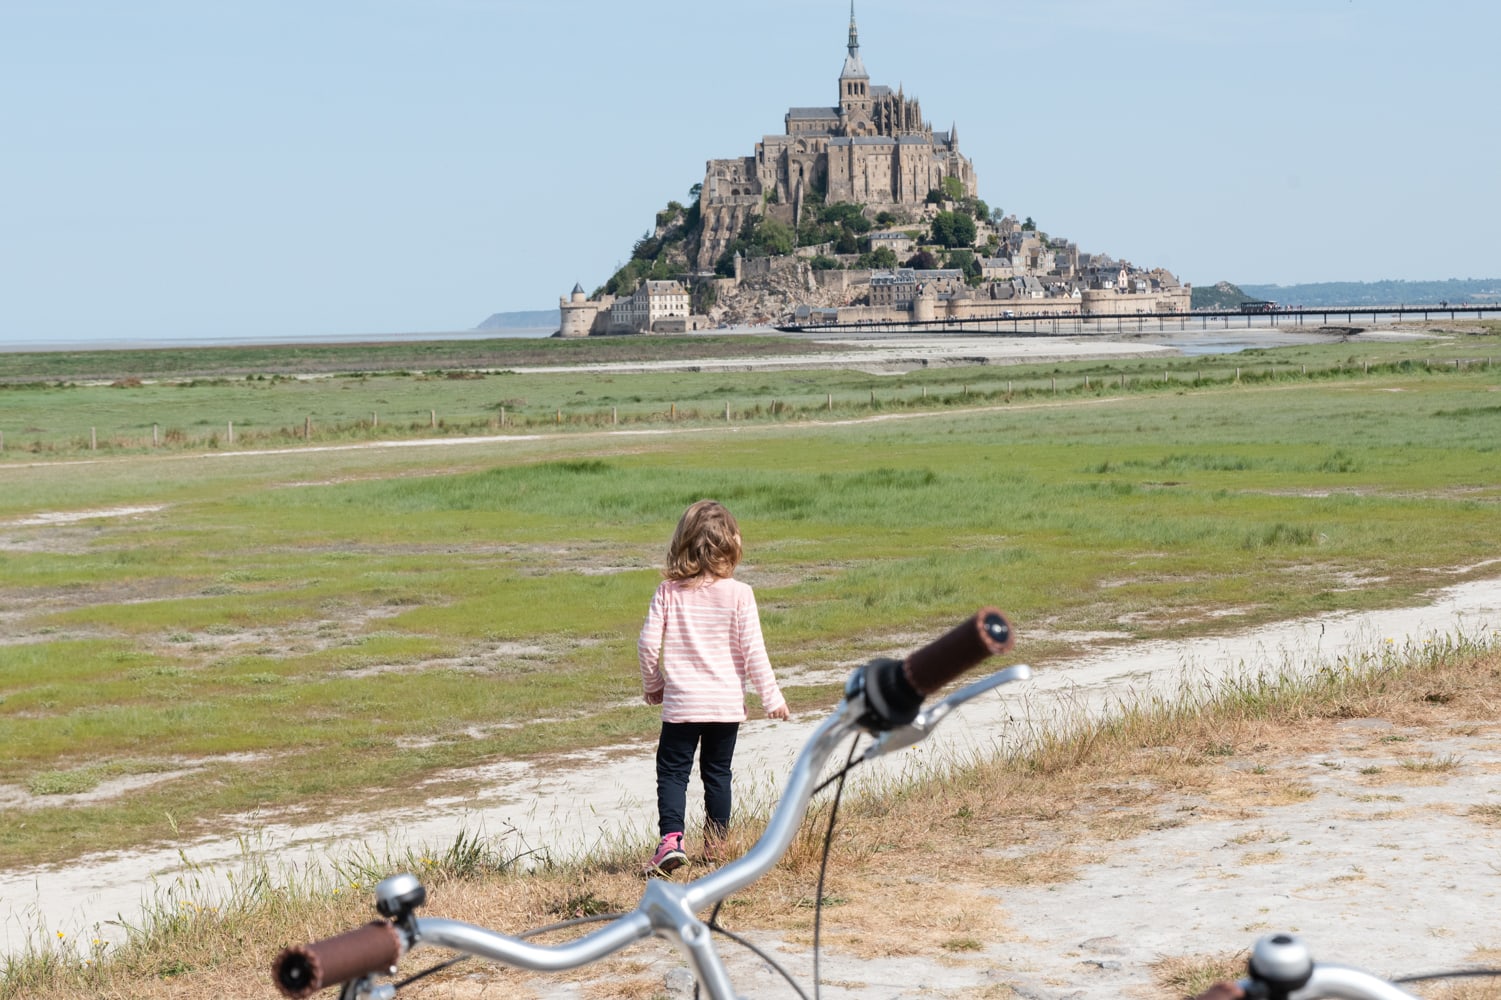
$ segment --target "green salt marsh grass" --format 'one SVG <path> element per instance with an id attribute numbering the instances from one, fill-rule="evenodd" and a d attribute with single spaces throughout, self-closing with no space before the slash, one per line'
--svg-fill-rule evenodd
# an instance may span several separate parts
<path id="1" fill-rule="evenodd" d="M 0 605 L 0 782 L 30 790 L 26 825 L 0 828 L 0 864 L 53 860 L 217 829 L 222 816 L 297 807 L 318 815 L 356 788 L 367 806 L 417 781 L 438 778 L 461 794 L 466 764 L 650 737 L 657 713 L 639 704 L 634 642 L 666 540 L 682 507 L 703 495 L 724 500 L 741 520 L 748 551 L 740 576 L 756 586 L 772 657 L 785 678 L 911 647 L 980 604 L 997 603 L 1016 615 L 1030 663 L 1046 665 L 1075 650 L 1055 634 L 1098 630 L 1145 638 L 1196 634 L 1310 613 L 1397 605 L 1486 570 L 1469 568 L 1493 556 L 1501 488 L 1501 371 L 1424 363 L 1372 375 L 1227 381 L 1210 386 L 976 401 L 897 421 L 821 425 L 810 419 L 692 426 L 672 435 L 619 435 L 600 430 L 489 444 L 231 456 L 179 452 L 0 464 Z M 41 513 L 126 507 L 149 510 L 64 524 L 18 524 Z M 657 384 L 684 394 L 726 384 L 720 373 L 682 373 Z M 832 687 L 793 687 L 796 706 L 830 705 Z M 596 378 L 572 374 L 546 384 L 559 397 L 591 388 Z M 937 375 L 994 382 L 1016 372 L 984 369 Z M 755 373 L 777 391 L 793 381 Z"/>
<path id="2" fill-rule="evenodd" d="M 116 376 L 122 364 L 108 355 L 58 356 L 53 365 L 80 373 L 74 380 L 6 381 L 4 369 L 29 355 L 0 355 L 0 432 L 6 436 L 0 463 L 38 456 L 292 446 L 303 440 L 332 443 L 488 434 L 504 429 L 534 433 L 625 426 L 707 425 L 737 423 L 858 417 L 875 412 L 945 409 L 1008 401 L 1202 389 L 1214 385 L 1366 380 L 1388 376 L 1471 374 L 1501 359 L 1501 339 L 1492 333 L 1417 342 L 1350 342 L 1196 357 L 1070 361 L 1028 366 L 994 365 L 925 369 L 897 375 L 875 375 L 851 370 L 557 374 L 506 370 L 505 364 L 609 363 L 629 357 L 630 338 L 606 338 L 585 343 L 498 341 L 494 352 L 453 355 L 437 344 L 427 366 L 395 367 L 420 355 L 327 348 L 317 361 L 335 373 L 313 379 L 287 376 L 311 349 L 291 350 L 280 361 L 266 348 L 239 362 L 235 351 L 199 368 L 230 373 L 254 367 L 253 374 L 173 379 L 169 373 L 189 363 L 157 364 L 146 379 Z M 814 353 L 820 345 L 804 340 L 761 338 L 706 338 L 702 349 L 709 354 Z M 697 338 L 636 340 L 642 359 L 682 358 Z M 446 371 L 436 365 L 463 357 L 477 365 L 471 369 Z M 151 352 L 134 352 L 130 358 L 147 367 Z"/>

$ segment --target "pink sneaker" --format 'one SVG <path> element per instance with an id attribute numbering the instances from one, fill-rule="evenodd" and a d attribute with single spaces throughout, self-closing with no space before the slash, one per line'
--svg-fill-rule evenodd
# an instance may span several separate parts
<path id="1" fill-rule="evenodd" d="M 647 868 L 648 873 L 669 874 L 687 863 L 688 859 L 682 848 L 682 833 L 678 832 L 663 836 Z"/>

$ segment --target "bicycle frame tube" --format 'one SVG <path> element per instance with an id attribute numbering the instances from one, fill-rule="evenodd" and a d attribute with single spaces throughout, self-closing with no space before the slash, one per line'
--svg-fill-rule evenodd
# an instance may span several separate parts
<path id="1" fill-rule="evenodd" d="M 810 738 L 793 766 L 779 804 L 761 837 L 744 856 L 699 879 L 680 886 L 687 902 L 693 912 L 718 902 L 755 881 L 772 869 L 787 851 L 800 827 L 820 773 L 838 744 L 858 727 L 856 722 L 865 711 L 863 697 L 852 702 L 848 699 L 841 701 L 834 714 L 824 721 Z"/>
<path id="2" fill-rule="evenodd" d="M 858 728 L 857 721 L 866 712 L 863 696 L 844 700 L 810 737 L 793 766 L 781 799 L 761 837 L 744 856 L 699 879 L 681 885 L 654 879 L 649 882 L 639 906 L 601 929 L 571 942 L 557 945 L 538 945 L 467 923 L 441 918 L 413 918 L 412 943 L 448 948 L 532 971 L 553 972 L 581 967 L 654 934 L 671 941 L 685 954 L 706 994 L 714 1000 L 733 1000 L 736 996 L 721 958 L 713 946 L 709 929 L 695 914 L 756 881 L 780 861 L 799 829 L 821 771 L 839 742 Z"/>

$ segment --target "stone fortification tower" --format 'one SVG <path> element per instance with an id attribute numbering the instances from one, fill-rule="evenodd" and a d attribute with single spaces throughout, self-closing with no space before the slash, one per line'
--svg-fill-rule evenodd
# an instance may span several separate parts
<path id="1" fill-rule="evenodd" d="M 712 270 L 748 218 L 769 209 L 796 224 L 808 192 L 822 190 L 826 203 L 848 202 L 864 205 L 871 214 L 884 210 L 919 212 L 931 190 L 942 190 L 945 178 L 957 178 L 967 196 L 977 196 L 977 181 L 972 164 L 958 152 L 957 129 L 937 133 L 922 115 L 921 104 L 901 91 L 872 84 L 861 56 L 854 8 L 852 3 L 846 56 L 838 82 L 839 98 L 836 106 L 790 107 L 785 117 L 785 134 L 764 136 L 751 157 L 709 161 L 701 193 L 703 233 L 695 266 L 700 270 Z"/>
<path id="2" fill-rule="evenodd" d="M 560 311 L 561 319 L 559 337 L 582 337 L 589 336 L 603 303 L 589 301 L 581 285 L 577 283 L 569 296 L 560 298 Z"/>

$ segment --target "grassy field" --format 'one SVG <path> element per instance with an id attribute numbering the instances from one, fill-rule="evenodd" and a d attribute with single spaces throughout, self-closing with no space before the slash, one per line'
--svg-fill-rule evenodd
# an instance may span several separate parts
<path id="1" fill-rule="evenodd" d="M 8 867 L 216 831 L 227 814 L 336 810 L 351 787 L 368 803 L 432 778 L 434 794 L 462 790 L 465 764 L 648 736 L 657 714 L 640 703 L 633 644 L 666 540 L 681 508 L 703 495 L 724 500 L 741 518 L 749 554 L 740 575 L 757 588 L 770 649 L 797 705 L 831 704 L 837 693 L 797 675 L 901 649 L 978 605 L 995 602 L 1016 615 L 1031 663 L 1061 662 L 1075 647 L 1058 634 L 1109 631 L 1128 637 L 1181 636 L 1327 610 L 1392 606 L 1478 573 L 1494 551 L 1501 486 L 1501 371 L 1452 361 L 1500 352 L 1490 336 L 1396 346 L 1369 371 L 1342 346 L 1240 359 L 1241 379 L 1151 382 L 1147 368 L 1078 365 L 926 374 L 974 384 L 969 396 L 900 409 L 724 424 L 710 419 L 650 435 L 575 428 L 531 439 L 445 446 L 224 455 L 198 448 L 0 462 L 0 784 L 17 789 L 27 822 L 0 826 L 0 863 Z M 658 407 L 672 395 L 714 395 L 726 375 L 617 376 L 611 388 Z M 1007 399 L 997 380 L 1045 382 L 1063 367 L 1094 389 Z M 0 390 L 0 400 L 110 394 L 136 407 L 146 391 L 77 387 Z M 597 388 L 597 375 L 535 376 L 550 401 Z M 403 376 L 383 376 L 284 388 L 338 396 Z M 787 398 L 801 373 L 753 375 Z M 40 515 L 144 508 L 59 523 Z M 474 382 L 443 379 L 429 385 L 458 399 Z M 234 393 L 208 385 L 188 413 Z M 1235 361 L 1191 362 L 1225 374 Z"/>
<path id="2" fill-rule="evenodd" d="M 22 452 L 8 433 L 0 474 L 0 787 L 24 822 L 0 824 L 0 864 L 7 868 L 223 831 L 226 816 L 334 813 L 357 788 L 362 807 L 403 800 L 419 780 L 435 795 L 463 792 L 465 764 L 649 737 L 657 712 L 640 704 L 633 645 L 667 537 L 681 507 L 703 495 L 725 500 L 741 519 L 748 551 L 740 576 L 756 586 L 773 660 L 796 706 L 832 705 L 838 692 L 798 676 L 909 647 L 980 604 L 997 603 L 1015 616 L 1027 661 L 1046 670 L 1078 650 L 1069 634 L 1106 631 L 1128 639 L 1199 634 L 1322 611 L 1404 605 L 1435 587 L 1494 573 L 1501 476 L 1501 374 L 1484 360 L 1501 352 L 1493 334 L 1410 344 L 1343 345 L 1206 359 L 954 369 L 896 377 L 827 373 L 429 377 L 390 373 L 308 382 L 274 378 L 302 361 L 268 354 L 261 378 L 223 380 L 211 359 L 199 385 L 89 386 L 108 364 L 81 364 L 66 381 L 0 388 L 0 425 L 48 426 L 55 443 Z M 410 447 L 310 449 L 227 455 L 187 436 L 173 447 L 118 446 L 90 454 L 70 427 L 116 405 L 121 424 L 148 429 L 166 401 L 180 401 L 174 426 L 193 427 L 237 394 L 269 402 L 246 426 L 300 426 L 302 412 L 357 413 L 408 392 L 407 408 L 475 409 L 477 429 L 497 398 L 555 411 L 580 394 L 633 400 L 661 433 L 619 433 L 599 419 L 571 421 L 525 439 Z M 242 977 L 247 946 L 260 967 L 271 926 L 323 933 L 349 922 L 355 904 L 250 893 L 251 923 L 177 911 L 106 969 L 33 957 L 0 976 L 0 995 L 176 995 L 184 970 Z M 1032 821 L 1015 775 L 1041 768 L 1091 786 L 1098 760 L 1060 742 L 1035 759 L 954 787 L 955 810 L 994 800 L 996 780 L 1018 801 L 995 822 Z M 1174 717 L 1142 739 L 1196 741 L 1224 720 Z M 576 871 L 541 885 L 531 903 L 545 914 L 581 891 Z M 437 879 L 504 866 L 461 849 L 437 863 Z M 721 414 L 726 398 L 784 401 L 753 411 L 726 427 Z M 873 841 L 898 835 L 875 824 L 885 806 L 859 814 Z M 381 442 L 387 423 L 340 440 Z M 1494 656 L 1486 653 L 1476 677 L 1495 679 Z M 415 417 L 398 437 L 429 437 Z"/>
<path id="3" fill-rule="evenodd" d="M 343 344 L 302 344 L 61 352 L 15 352 L 0 354 L 0 384 L 148 379 L 229 379 L 259 376 L 409 371 L 434 372 L 622 361 L 693 359 L 810 353 L 818 349 L 807 342 L 776 336 L 727 336 L 594 338 L 590 339 L 518 338 Z"/>
<path id="4" fill-rule="evenodd" d="M 939 367 L 896 375 L 830 370 L 552 374 L 523 370 L 538 366 L 814 355 L 829 348 L 807 340 L 768 337 L 610 338 L 596 341 L 524 340 L 397 345 L 0 355 L 0 464 L 42 457 L 276 447 L 491 434 L 502 430 L 547 433 L 593 428 L 733 425 L 857 417 L 873 413 L 950 409 L 1002 401 L 1020 402 L 1200 389 L 1215 385 L 1347 381 L 1392 374 L 1462 374 L 1487 370 L 1501 354 L 1496 336 L 1482 334 L 1414 344 L 1376 341 L 1193 358 L 1063 362 L 1029 367 L 1002 365 Z"/>

